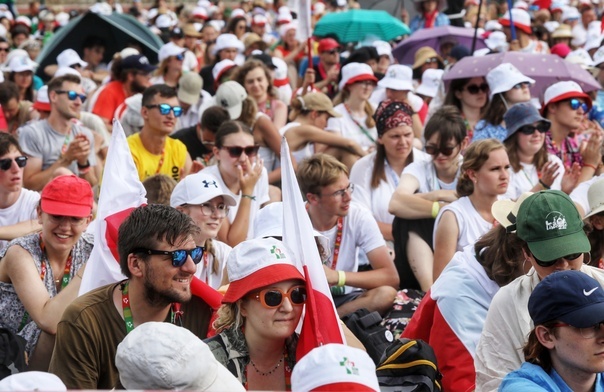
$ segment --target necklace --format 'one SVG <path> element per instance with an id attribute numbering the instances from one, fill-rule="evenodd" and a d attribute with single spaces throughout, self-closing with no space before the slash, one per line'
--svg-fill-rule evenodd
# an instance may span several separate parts
<path id="1" fill-rule="evenodd" d="M 250 359 L 250 362 L 256 373 L 257 373 L 262 376 L 268 376 L 276 371 L 280 366 L 283 361 L 283 357 L 281 357 L 274 367 L 270 370 L 266 372 L 263 372 L 258 369 L 253 361 L 253 360 Z"/>

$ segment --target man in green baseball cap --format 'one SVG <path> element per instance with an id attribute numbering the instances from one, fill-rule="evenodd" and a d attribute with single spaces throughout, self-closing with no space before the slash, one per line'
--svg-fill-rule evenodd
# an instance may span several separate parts
<path id="1" fill-rule="evenodd" d="M 516 218 L 516 235 L 527 244 L 523 245 L 524 260 L 516 261 L 524 265 L 526 273 L 500 289 L 492 299 L 482 332 L 475 352 L 476 390 L 496 390 L 506 374 L 520 367 L 524 360 L 523 349 L 533 325 L 528 310 L 528 301 L 532 292 L 539 282 L 547 276 L 558 271 L 571 270 L 579 270 L 598 281 L 600 285 L 604 285 L 604 270 L 584 264 L 589 261 L 590 244 L 583 230 L 583 223 L 580 215 L 570 198 L 561 191 L 547 190 L 535 193 L 524 200 L 520 206 Z M 581 291 L 580 295 L 591 295 Z"/>

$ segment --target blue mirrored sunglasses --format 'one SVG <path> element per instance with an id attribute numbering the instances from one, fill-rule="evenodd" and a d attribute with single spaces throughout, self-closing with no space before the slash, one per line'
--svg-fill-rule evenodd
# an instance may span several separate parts
<path id="1" fill-rule="evenodd" d="M 56 90 L 55 92 L 58 94 L 67 94 L 69 100 L 74 101 L 78 96 L 83 104 L 86 100 L 87 96 L 83 94 L 80 94 L 75 91 L 71 90 L 67 91 L 68 90 Z"/>
<path id="2" fill-rule="evenodd" d="M 583 112 L 587 113 L 589 110 L 589 105 L 586 103 L 576 98 L 573 98 L 569 100 L 569 103 L 572 110 L 577 110 L 581 107 L 583 110 Z"/>
<path id="3" fill-rule="evenodd" d="M 161 115 L 167 115 L 172 111 L 175 117 L 179 117 L 181 116 L 183 111 L 182 107 L 178 106 L 171 106 L 167 104 L 156 104 L 152 105 L 146 105 L 146 107 L 150 109 L 154 108 L 158 108 L 159 111 Z"/>
<path id="4" fill-rule="evenodd" d="M 151 249 L 139 248 L 135 249 L 132 253 L 141 253 L 151 255 L 163 255 L 171 257 L 172 265 L 175 267 L 182 267 L 185 263 L 189 254 L 196 265 L 200 262 L 203 256 L 205 249 L 204 247 L 199 247 L 199 246 L 192 249 L 180 249 L 172 251 L 156 250 Z"/>

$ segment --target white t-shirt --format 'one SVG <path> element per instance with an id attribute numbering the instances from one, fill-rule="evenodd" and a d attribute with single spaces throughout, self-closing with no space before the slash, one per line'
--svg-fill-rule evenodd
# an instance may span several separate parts
<path id="1" fill-rule="evenodd" d="M 295 151 L 291 150 L 291 154 L 295 161 L 298 163 L 307 158 L 313 155 L 315 151 L 314 143 L 310 142 L 312 143 L 308 143 L 299 149 Z M 279 132 L 282 137 L 285 136 L 286 132 L 292 128 L 302 125 L 298 122 L 290 122 L 280 129 Z"/>
<path id="2" fill-rule="evenodd" d="M 376 127 L 367 128 L 366 123 L 366 115 L 361 118 L 356 118 L 356 116 L 354 121 L 342 102 L 333 109 L 343 116 L 338 118 L 332 116 L 329 120 L 325 130 L 338 133 L 345 137 L 355 141 L 364 149 L 367 150 L 370 148 L 375 147 L 375 142 L 378 136 Z M 358 124 L 360 124 L 363 128 L 371 137 L 367 136 L 361 129 Z"/>
<path id="3" fill-rule="evenodd" d="M 581 183 L 573 190 L 569 196 L 574 203 L 579 205 L 583 208 L 585 215 L 589 214 L 591 212 L 591 208 L 589 203 L 588 194 L 589 187 L 595 182 L 604 179 L 604 174 L 601 174 Z"/>
<path id="4" fill-rule="evenodd" d="M 353 199 L 370 210 L 377 221 L 391 224 L 395 216 L 387 211 L 390 200 L 398 185 L 400 178 L 389 165 L 385 161 L 385 167 L 386 181 L 381 180 L 377 188 L 371 188 L 371 179 L 374 168 L 376 152 L 372 152 L 358 160 L 353 166 L 350 173 L 350 180 L 355 186 L 355 190 L 353 194 Z M 430 156 L 423 152 L 414 148 L 413 153 L 414 162 L 430 161 Z"/>
<path id="5" fill-rule="evenodd" d="M 510 178 L 508 188 L 503 198 L 506 199 L 516 200 L 522 193 L 530 191 L 539 181 L 539 177 L 538 172 L 534 164 L 528 164 L 520 162 L 522 169 L 515 173 L 511 167 L 509 171 Z M 552 154 L 548 154 L 548 161 L 556 163 L 560 169 L 556 170 L 558 174 L 550 188 L 556 190 L 561 190 L 561 182 L 564 171 L 564 167 L 561 160 L 556 156 Z"/>
<path id="6" fill-rule="evenodd" d="M 468 245 L 474 244 L 478 239 L 493 227 L 493 222 L 488 222 L 478 213 L 468 197 L 464 196 L 444 207 L 440 211 L 435 221 L 433 236 L 433 243 L 435 243 L 435 237 L 437 228 L 442 215 L 446 211 L 452 211 L 456 218 L 459 232 L 456 251 L 462 251 Z"/>
<path id="7" fill-rule="evenodd" d="M 204 253 L 204 256 L 202 260 L 197 266 L 197 270 L 195 276 L 213 288 L 218 289 L 221 285 L 227 260 L 232 248 L 226 244 L 213 238 L 212 244 L 216 258 L 208 252 Z M 214 259 L 218 260 L 218 273 L 213 273 Z"/>
<path id="8" fill-rule="evenodd" d="M 262 205 L 270 200 L 268 191 L 269 187 L 268 176 L 266 168 L 263 168 L 260 179 L 257 182 L 254 188 L 253 195 L 257 198 L 251 201 L 251 205 L 248 230 L 247 239 L 254 239 L 253 225 L 255 217 Z M 223 190 L 235 198 L 237 205 L 230 207 L 229 213 L 227 217 L 230 223 L 233 222 L 237 214 L 239 202 L 241 198 L 241 193 L 236 194 L 230 191 L 220 175 L 218 165 L 213 165 L 203 169 L 201 172 L 214 176 L 219 182 Z"/>
<path id="9" fill-rule="evenodd" d="M 369 210 L 353 202 L 350 206 L 349 212 L 343 221 L 342 238 L 339 250 L 339 255 L 337 261 L 336 270 L 353 272 L 357 272 L 359 265 L 357 255 L 357 249 L 366 254 L 382 246 L 385 246 L 385 242 L 380 232 L 376 221 Z M 328 231 L 318 232 L 329 239 L 331 249 L 327 252 L 329 255 L 327 265 L 332 267 L 335 243 L 337 232 L 337 225 Z M 349 293 L 355 289 L 347 286 L 344 292 Z"/>
<path id="10" fill-rule="evenodd" d="M 182 66 L 182 70 L 185 72 L 197 72 L 198 62 L 198 61 L 194 53 L 189 50 L 188 50 L 184 52 L 184 57 Z"/>
<path id="11" fill-rule="evenodd" d="M 14 204 L 6 208 L 0 210 L 0 226 L 8 226 L 32 219 L 36 219 L 37 215 L 36 208 L 40 199 L 40 193 L 23 188 L 22 188 L 18 199 Z M 0 240 L 0 249 L 3 249 L 9 241 Z"/>
<path id="12" fill-rule="evenodd" d="M 403 173 L 411 175 L 417 179 L 419 183 L 419 187 L 416 193 L 427 193 L 436 190 L 456 190 L 457 180 L 459 176 L 459 168 L 454 181 L 451 183 L 446 183 L 438 179 L 432 160 L 430 159 L 426 161 L 415 161 L 404 168 Z M 462 159 L 461 154 L 459 157 L 459 167 L 461 167 Z"/>

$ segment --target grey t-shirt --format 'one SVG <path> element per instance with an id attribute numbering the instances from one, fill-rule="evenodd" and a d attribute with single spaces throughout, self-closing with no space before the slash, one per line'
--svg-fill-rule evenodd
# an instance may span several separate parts
<path id="1" fill-rule="evenodd" d="M 19 128 L 18 132 L 20 145 L 25 154 L 33 157 L 42 159 L 42 170 L 45 170 L 60 158 L 63 146 L 67 146 L 78 134 L 84 134 L 90 142 L 90 151 L 88 159 L 91 166 L 96 165 L 96 158 L 94 146 L 94 136 L 90 130 L 80 125 L 74 123 L 69 134 L 67 135 L 60 134 L 51 127 L 47 120 L 40 120 L 38 121 L 32 121 Z M 73 161 L 67 168 L 77 175 L 78 171 L 77 162 Z"/>

